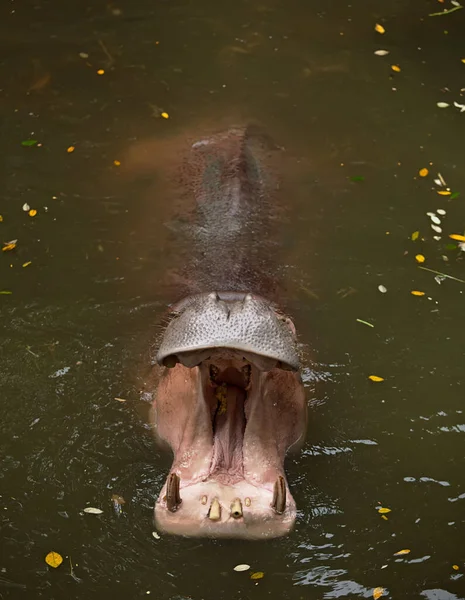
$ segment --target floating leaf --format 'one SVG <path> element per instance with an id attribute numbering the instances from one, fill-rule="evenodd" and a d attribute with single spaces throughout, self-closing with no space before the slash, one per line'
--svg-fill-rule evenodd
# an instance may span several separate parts
<path id="1" fill-rule="evenodd" d="M 122 163 L 118 160 L 114 160 L 113 163 L 116 166 L 120 166 L 121 164 Z"/>
<path id="2" fill-rule="evenodd" d="M 263 578 L 265 574 L 264 573 L 259 571 L 260 572 L 255 572 L 250 575 L 250 579 L 254 580 L 258 580 Z"/>
<path id="3" fill-rule="evenodd" d="M 419 175 L 422 177 L 426 177 L 429 173 L 428 169 L 426 168 L 422 168 L 421 170 L 420 168 Z"/>
<path id="4" fill-rule="evenodd" d="M 39 142 L 38 141 L 33 139 L 29 139 L 21 142 L 21 145 L 25 147 L 30 147 L 35 145 Z"/>
<path id="5" fill-rule="evenodd" d="M 412 233 L 411 238 L 412 241 L 416 241 L 419 237 L 420 233 L 419 231 L 416 231 Z"/>
<path id="6" fill-rule="evenodd" d="M 442 228 L 434 224 L 431 224 L 431 228 L 437 233 L 442 233 Z"/>
<path id="7" fill-rule="evenodd" d="M 385 32 L 385 28 L 381 25 L 380 24 L 376 24 L 374 29 L 379 33 L 382 34 L 386 33 Z"/>
<path id="8" fill-rule="evenodd" d="M 385 515 L 381 515 L 381 517 L 382 519 L 387 521 L 388 519 L 389 518 Z"/>
<path id="9" fill-rule="evenodd" d="M 0 295 L 11 295 L 12 293 L 12 291 L 8 290 L 0 290 Z"/>
<path id="10" fill-rule="evenodd" d="M 437 106 L 440 108 L 446 108 L 450 106 L 448 103 L 442 102 L 437 102 Z"/>
<path id="11" fill-rule="evenodd" d="M 246 571 L 250 569 L 250 565 L 246 564 L 239 564 L 234 567 L 234 571 L 239 572 Z"/>
<path id="12" fill-rule="evenodd" d="M 161 537 L 156 531 L 153 531 L 152 534 L 153 537 L 158 540 L 162 538 Z"/>
<path id="13" fill-rule="evenodd" d="M 3 253 L 4 252 L 14 250 L 12 249 L 16 248 L 16 242 L 8 242 L 10 243 L 6 243 L 2 248 Z"/>
<path id="14" fill-rule="evenodd" d="M 456 198 L 460 196 L 460 192 L 453 192 L 450 197 L 451 200 Z"/>
<path id="15" fill-rule="evenodd" d="M 58 567 L 62 564 L 63 560 L 62 556 L 59 553 L 52 551 L 47 554 L 45 558 L 45 562 L 50 566 L 54 568 Z"/>
<path id="16" fill-rule="evenodd" d="M 415 256 L 415 258 L 418 263 L 421 263 L 425 262 L 425 257 L 423 255 L 419 254 Z"/>
<path id="17" fill-rule="evenodd" d="M 385 293 L 387 292 L 387 288 L 385 286 L 381 285 L 380 286 L 379 284 L 378 289 L 381 293 Z"/>
<path id="18" fill-rule="evenodd" d="M 391 509 L 384 507 L 380 507 L 378 508 L 377 509 L 379 514 L 386 514 L 391 512 Z"/>
<path id="19" fill-rule="evenodd" d="M 389 51 L 380 49 L 375 51 L 374 54 L 380 56 L 385 56 L 389 54 Z"/>
<path id="20" fill-rule="evenodd" d="M 33 217 L 37 215 L 37 210 L 35 209 L 31 209 L 28 213 L 30 217 Z"/>
<path id="21" fill-rule="evenodd" d="M 97 508 L 91 507 L 85 507 L 87 508 L 83 509 L 83 512 L 90 514 L 102 514 L 103 512 L 102 510 Z"/>
<path id="22" fill-rule="evenodd" d="M 397 65 L 391 65 L 391 69 L 396 72 L 400 72 L 401 70 L 401 68 Z"/>
<path id="23" fill-rule="evenodd" d="M 452 239 L 459 241 L 465 242 L 465 237 L 464 235 L 456 234 L 451 234 L 448 236 Z"/>
<path id="24" fill-rule="evenodd" d="M 451 191 L 449 190 L 439 190 L 436 192 L 440 195 L 445 196 L 449 196 L 451 195 Z"/>
<path id="25" fill-rule="evenodd" d="M 430 216 L 431 221 L 437 225 L 439 225 L 441 224 L 441 220 L 436 215 L 432 214 L 428 215 Z"/>
<path id="26" fill-rule="evenodd" d="M 384 378 L 375 375 L 371 375 L 368 377 L 371 381 L 376 382 L 380 382 L 384 381 Z"/>
<path id="27" fill-rule="evenodd" d="M 162 112 L 161 115 L 161 117 L 167 119 L 169 118 L 169 114 L 166 112 Z"/>
<path id="28" fill-rule="evenodd" d="M 363 177 L 365 176 L 353 176 L 348 179 L 353 182 L 363 182 L 365 178 Z"/>
<path id="29" fill-rule="evenodd" d="M 24 203 L 22 207 L 22 210 L 26 212 L 28 212 L 30 209 L 30 207 L 28 203 Z"/>
<path id="30" fill-rule="evenodd" d="M 28 266 L 30 265 L 32 261 L 29 261 L 22 264 L 22 266 L 23 268 Z"/>
<path id="31" fill-rule="evenodd" d="M 126 402 L 126 399 L 120 398 L 118 397 L 113 398 L 118 401 L 123 403 Z"/>
<path id="32" fill-rule="evenodd" d="M 70 153 L 74 152 L 75 148 L 74 146 L 71 146 L 67 148 L 67 152 Z"/>
<path id="33" fill-rule="evenodd" d="M 420 291 L 416 290 L 412 290 L 414 291 L 411 291 L 411 294 L 415 296 L 424 296 L 425 294 L 425 292 Z"/>
<path id="34" fill-rule="evenodd" d="M 409 549 L 403 549 L 399 551 L 395 553 L 394 552 L 394 556 L 399 556 L 408 554 L 412 551 Z"/>
<path id="35" fill-rule="evenodd" d="M 374 328 L 374 325 L 368 322 L 361 319 L 358 319 L 357 317 L 356 321 L 363 324 L 368 326 L 372 328 Z"/>
<path id="36" fill-rule="evenodd" d="M 455 570 L 459 570 L 459 566 L 454 564 L 453 566 L 452 564 L 452 568 Z"/>
<path id="37" fill-rule="evenodd" d="M 373 596 L 374 600 L 378 600 L 380 597 L 384 595 L 384 588 L 380 587 L 378 587 L 373 590 Z"/>
<path id="38" fill-rule="evenodd" d="M 104 69 L 99 69 L 97 72 L 98 75 L 103 75 L 105 73 Z"/>
<path id="39" fill-rule="evenodd" d="M 443 209 L 437 209 L 437 213 L 442 216 L 445 216 L 446 215 L 446 211 Z"/>

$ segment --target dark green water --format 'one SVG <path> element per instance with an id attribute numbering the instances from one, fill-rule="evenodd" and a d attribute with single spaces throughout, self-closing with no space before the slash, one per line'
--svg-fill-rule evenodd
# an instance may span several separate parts
<path id="1" fill-rule="evenodd" d="M 282 598 L 287 599 L 370 598 L 377 586 L 391 599 L 454 600 L 465 597 L 465 543 L 464 284 L 453 280 L 435 281 L 432 273 L 418 269 L 415 254 L 424 254 L 426 267 L 464 280 L 464 262 L 458 250 L 447 249 L 449 234 L 465 232 L 464 115 L 452 103 L 465 103 L 464 10 L 436 18 L 427 14 L 453 5 L 429 1 L 408 2 L 271 0 L 233 3 L 129 0 L 117 2 L 4 0 L 0 8 L 0 222 L 1 242 L 18 239 L 16 250 L 0 254 L 0 288 L 13 294 L 0 296 L 1 407 L 0 432 L 0 598 L 105 598 L 224 599 Z M 174 151 L 153 156 L 158 169 L 170 168 L 180 139 L 201 137 L 207 126 L 219 128 L 248 119 L 256 121 L 287 151 L 283 167 L 292 222 L 283 227 L 281 262 L 289 280 L 287 301 L 309 359 L 304 372 L 310 402 L 310 428 L 303 452 L 289 458 L 286 471 L 299 508 L 298 526 L 288 538 L 256 543 L 153 537 L 152 507 L 171 461 L 155 447 L 146 420 L 149 403 L 140 393 L 143 369 L 171 294 L 163 282 L 172 264 L 190 250 L 164 223 L 172 199 L 158 175 L 131 178 L 124 161 L 133 146 L 147 137 Z M 442 240 L 434 240 L 427 212 L 444 209 Z M 70 575 L 69 558 L 55 571 L 43 562 L 50 549 L 72 559 L 75 578 Z M 440 196 L 433 181 L 439 171 L 457 197 Z M 241 562 L 266 575 L 256 582 L 232 568 Z M 127 500 L 120 517 L 112 510 L 113 493 Z M 102 508 L 100 517 L 81 513 L 86 505 Z M 32 218 L 21 208 L 26 203 L 39 212 Z M 22 147 L 21 141 L 36 139 L 42 146 Z M 373 31 L 377 21 L 386 27 L 384 36 Z M 384 521 L 375 507 L 391 508 Z M 428 178 L 417 177 L 422 167 L 431 169 Z M 388 57 L 374 56 L 376 49 L 390 50 Z M 369 375 L 382 376 L 383 383 L 371 383 Z M 393 556 L 400 549 L 411 549 L 409 555 Z M 418 229 L 424 241 L 409 239 Z M 426 292 L 424 297 L 411 296 L 412 289 Z M 452 105 L 446 109 L 436 108 L 440 100 Z"/>

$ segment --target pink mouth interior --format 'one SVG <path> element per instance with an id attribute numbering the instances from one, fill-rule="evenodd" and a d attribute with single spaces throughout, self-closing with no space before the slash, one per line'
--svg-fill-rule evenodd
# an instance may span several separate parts
<path id="1" fill-rule="evenodd" d="M 189 368 L 179 365 L 169 370 L 159 389 L 156 405 L 156 422 L 158 434 L 170 444 L 175 455 L 171 473 L 178 475 L 180 502 L 173 511 L 169 509 L 167 499 L 168 488 L 166 483 L 156 505 L 155 513 L 158 526 L 168 532 L 199 536 L 204 535 L 231 537 L 273 537 L 287 533 L 295 521 L 295 504 L 285 481 L 283 466 L 286 450 L 302 436 L 304 397 L 297 374 L 277 369 L 263 373 L 242 359 L 228 357 L 213 361 L 205 361 L 198 367 Z M 276 481 L 284 482 L 286 503 L 283 511 L 278 514 L 273 506 Z"/>

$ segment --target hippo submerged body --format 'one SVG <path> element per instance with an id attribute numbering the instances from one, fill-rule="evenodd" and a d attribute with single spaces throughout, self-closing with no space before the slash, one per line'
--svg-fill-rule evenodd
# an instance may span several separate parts
<path id="1" fill-rule="evenodd" d="M 286 452 L 304 438 L 306 427 L 306 400 L 300 376 L 294 325 L 265 294 L 272 289 L 273 247 L 268 234 L 273 218 L 272 199 L 274 189 L 262 167 L 263 143 L 250 129 L 236 129 L 201 140 L 192 145 L 186 167 L 189 178 L 189 192 L 195 200 L 195 224 L 192 228 L 193 251 L 189 274 L 201 292 L 190 295 L 171 307 L 171 317 L 158 349 L 157 362 L 163 368 L 153 406 L 153 422 L 157 435 L 171 447 L 174 457 L 169 475 L 156 503 L 155 516 L 157 526 L 166 532 L 183 535 L 256 539 L 277 537 L 289 532 L 295 521 L 296 507 L 285 477 L 284 460 Z"/>

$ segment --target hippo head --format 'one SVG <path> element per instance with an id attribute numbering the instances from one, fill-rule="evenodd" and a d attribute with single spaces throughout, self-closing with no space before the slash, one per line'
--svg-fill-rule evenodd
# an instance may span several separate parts
<path id="1" fill-rule="evenodd" d="M 304 391 L 300 376 L 294 324 L 269 302 L 254 294 L 217 292 L 188 297 L 172 308 L 173 317 L 165 331 L 157 356 L 158 363 L 166 368 L 159 384 L 154 403 L 153 417 L 156 434 L 170 446 L 174 454 L 173 465 L 155 506 L 155 518 L 159 528 L 170 533 L 194 536 L 253 538 L 275 537 L 286 534 L 295 523 L 296 507 L 287 483 L 283 467 L 286 451 L 304 438 L 306 426 L 306 405 Z"/>

